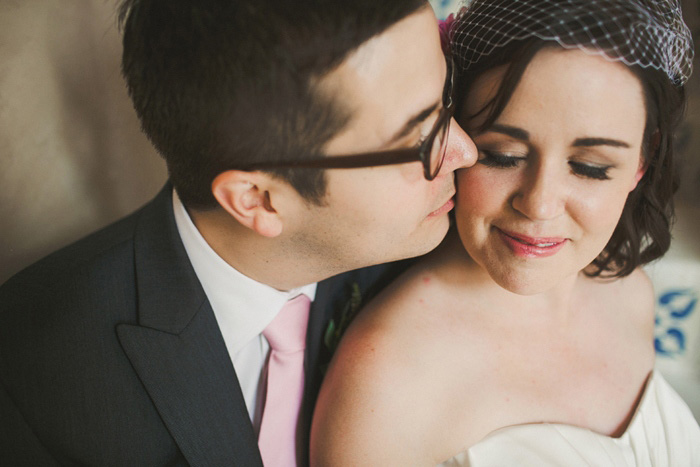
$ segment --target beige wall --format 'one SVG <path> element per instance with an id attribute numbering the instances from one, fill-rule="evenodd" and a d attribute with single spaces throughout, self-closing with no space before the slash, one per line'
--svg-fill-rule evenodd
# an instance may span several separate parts
<path id="1" fill-rule="evenodd" d="M 700 207 L 700 62 L 698 55 L 700 51 L 700 0 L 686 0 L 682 2 L 685 19 L 693 34 L 696 52 L 693 75 L 687 85 L 688 105 L 685 121 L 682 130 L 678 136 L 679 144 L 679 159 L 681 166 L 681 188 L 680 199 L 682 203 L 690 204 L 694 207 Z M 700 239 L 700 231 L 696 237 Z"/>
<path id="2" fill-rule="evenodd" d="M 121 47 L 116 21 L 114 0 L 0 0 L 0 283 L 21 268 L 50 252 L 127 213 L 157 192 L 166 177 L 164 165 L 140 131 L 119 72 Z"/>
<path id="3" fill-rule="evenodd" d="M 166 177 L 163 163 L 140 132 L 119 72 L 120 38 L 116 26 L 116 0 L 0 0 L 0 284 L 20 269 L 50 252 L 131 211 L 157 192 Z M 685 160 L 683 196 L 695 204 L 700 197 L 700 78 L 697 74 L 690 83 L 691 105 L 682 138 Z M 698 2 L 689 0 L 685 5 L 688 21 L 695 30 L 700 29 Z"/>

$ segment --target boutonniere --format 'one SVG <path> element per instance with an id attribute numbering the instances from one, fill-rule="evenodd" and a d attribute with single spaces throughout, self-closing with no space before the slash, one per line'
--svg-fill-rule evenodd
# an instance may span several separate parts
<path id="1" fill-rule="evenodd" d="M 357 282 L 352 282 L 351 289 L 350 300 L 346 302 L 340 310 L 335 313 L 328 326 L 324 335 L 324 343 L 332 355 L 337 348 L 343 334 L 361 308 L 362 302 L 361 290 Z"/>

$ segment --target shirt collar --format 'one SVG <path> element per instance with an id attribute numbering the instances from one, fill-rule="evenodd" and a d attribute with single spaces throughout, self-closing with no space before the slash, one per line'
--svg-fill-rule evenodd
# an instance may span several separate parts
<path id="1" fill-rule="evenodd" d="M 188 256 L 211 305 L 231 357 L 235 356 L 241 348 L 261 333 L 274 318 L 287 301 L 303 293 L 314 301 L 317 284 L 315 283 L 287 291 L 281 291 L 252 279 L 239 272 L 220 257 L 209 245 L 195 226 L 175 190 L 173 190 L 173 206 L 176 225 Z"/>

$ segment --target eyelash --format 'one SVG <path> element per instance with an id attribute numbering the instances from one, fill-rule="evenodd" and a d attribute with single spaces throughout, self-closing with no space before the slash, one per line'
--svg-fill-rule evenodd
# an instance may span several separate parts
<path id="1" fill-rule="evenodd" d="M 420 135 L 420 136 L 417 142 L 415 143 L 414 148 L 420 148 L 425 142 L 428 138 L 427 136 Z"/>
<path id="2" fill-rule="evenodd" d="M 424 134 L 422 130 L 421 130 L 419 134 L 419 137 L 414 147 L 419 148 L 427 141 L 429 136 L 429 132 Z"/>
<path id="3" fill-rule="evenodd" d="M 608 170 L 610 169 L 610 166 L 596 166 L 570 161 L 569 164 L 572 168 L 575 174 L 588 178 L 596 180 L 609 180 Z"/>
<path id="4" fill-rule="evenodd" d="M 485 157 L 477 161 L 483 166 L 504 169 L 516 167 L 518 163 L 526 159 L 525 157 L 517 157 L 505 155 L 505 154 L 487 150 L 480 150 Z M 569 164 L 574 174 L 586 178 L 596 180 L 609 180 L 608 171 L 612 166 L 596 166 L 573 161 L 570 161 Z"/>
<path id="5" fill-rule="evenodd" d="M 493 151 L 485 150 L 479 151 L 484 154 L 485 158 L 478 160 L 479 163 L 488 167 L 501 168 L 511 168 L 516 167 L 519 162 L 525 159 L 524 157 L 520 157 L 508 156 L 504 154 Z"/>

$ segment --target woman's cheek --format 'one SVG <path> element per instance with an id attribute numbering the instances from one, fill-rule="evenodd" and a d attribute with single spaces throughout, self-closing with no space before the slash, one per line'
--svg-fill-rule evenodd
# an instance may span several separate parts
<path id="1" fill-rule="evenodd" d="M 510 175 L 494 169 L 491 169 L 478 165 L 471 168 L 460 170 L 457 175 L 457 215 L 461 211 L 465 213 L 475 212 L 479 212 L 491 206 L 498 206 L 502 204 L 503 198 L 508 196 L 511 184 Z"/>

